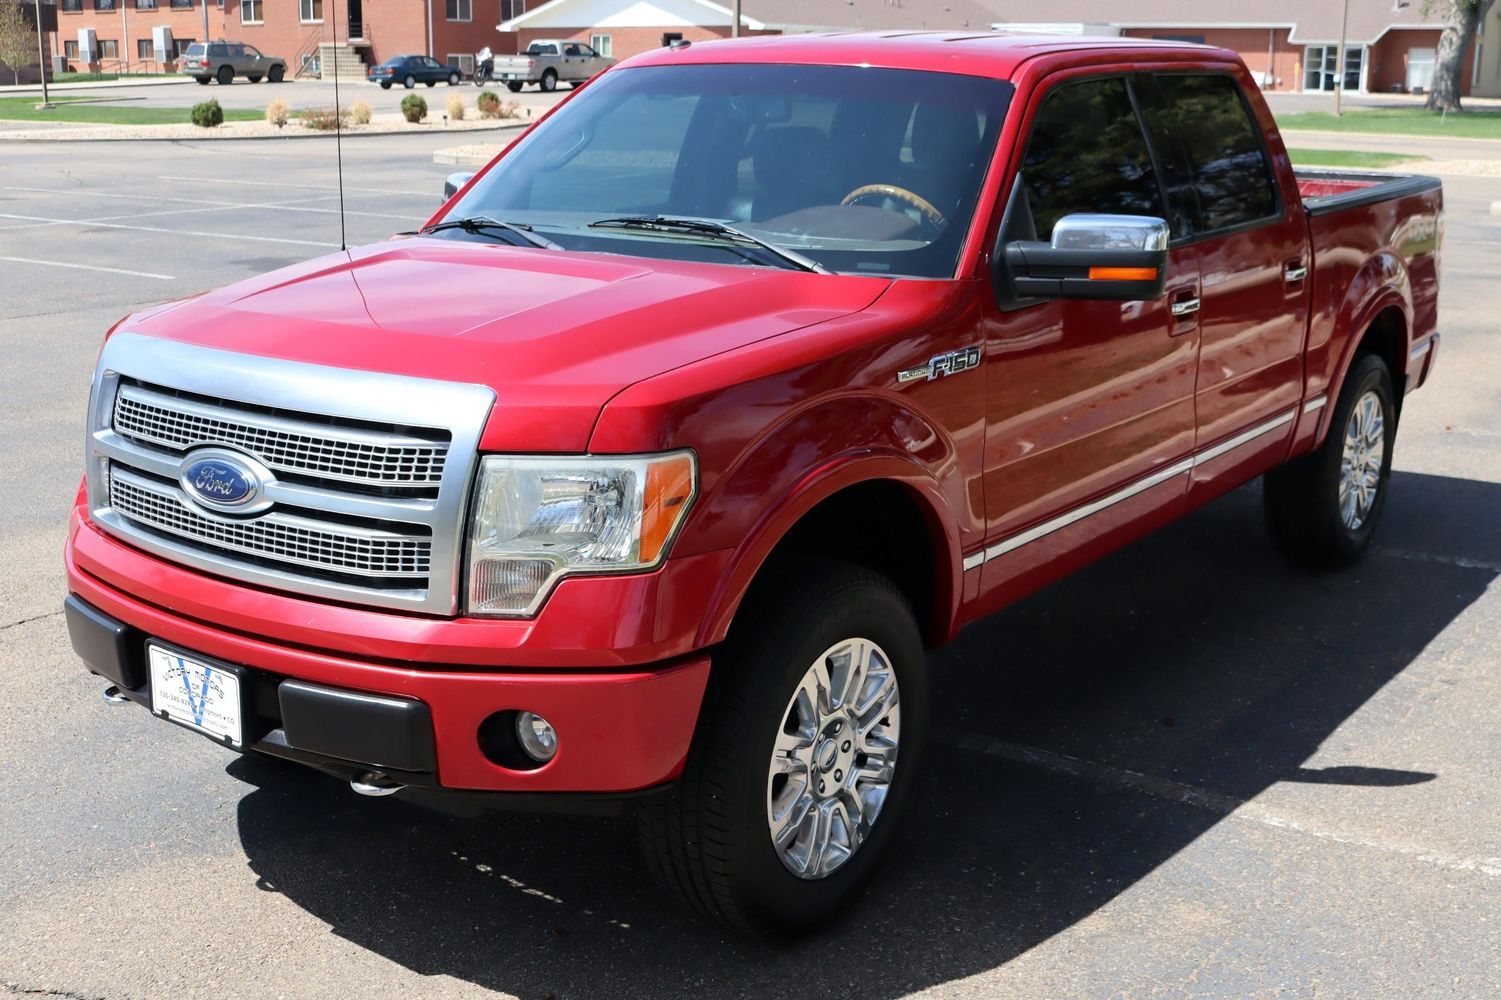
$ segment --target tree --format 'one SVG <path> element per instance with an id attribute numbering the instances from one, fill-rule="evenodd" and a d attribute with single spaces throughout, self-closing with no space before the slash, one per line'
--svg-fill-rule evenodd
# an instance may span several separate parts
<path id="1" fill-rule="evenodd" d="M 22 66 L 29 65 L 35 60 L 37 51 L 35 28 L 23 13 L 20 4 L 9 0 L 0 0 L 0 62 L 4 62 L 13 72 L 13 83 L 19 84 L 19 71 Z"/>
<path id="2" fill-rule="evenodd" d="M 1436 52 L 1434 74 L 1430 91 L 1425 106 L 1433 110 L 1460 111 L 1463 74 L 1468 70 L 1466 56 L 1477 34 L 1477 29 L 1492 7 L 1494 0 L 1427 0 L 1424 6 L 1425 15 L 1436 9 L 1443 11 L 1445 23 Z"/>

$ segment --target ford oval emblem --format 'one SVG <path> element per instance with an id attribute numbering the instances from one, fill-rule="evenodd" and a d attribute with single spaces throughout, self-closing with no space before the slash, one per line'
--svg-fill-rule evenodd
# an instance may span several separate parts
<path id="1" fill-rule="evenodd" d="M 194 500 L 211 508 L 233 511 L 242 510 L 251 505 L 260 497 L 264 484 L 263 480 L 250 461 L 244 461 L 222 451 L 216 451 L 211 455 L 189 456 L 181 471 L 180 482 L 185 492 Z"/>

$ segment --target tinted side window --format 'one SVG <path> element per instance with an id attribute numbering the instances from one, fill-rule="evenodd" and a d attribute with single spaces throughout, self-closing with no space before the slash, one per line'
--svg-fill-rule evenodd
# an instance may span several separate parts
<path id="1" fill-rule="evenodd" d="M 1079 212 L 1141 215 L 1166 217 L 1148 148 L 1123 80 L 1116 78 L 1063 85 L 1047 97 L 1035 121 L 1021 170 L 1039 240 L 1047 241 L 1058 218 Z"/>
<path id="2" fill-rule="evenodd" d="M 1259 127 L 1252 118 L 1233 79 L 1217 75 L 1180 76 L 1164 74 L 1157 79 L 1169 102 L 1171 122 L 1191 164 L 1200 207 L 1199 231 L 1212 231 L 1248 223 L 1273 215 L 1277 208 L 1273 175 L 1262 141 Z"/>

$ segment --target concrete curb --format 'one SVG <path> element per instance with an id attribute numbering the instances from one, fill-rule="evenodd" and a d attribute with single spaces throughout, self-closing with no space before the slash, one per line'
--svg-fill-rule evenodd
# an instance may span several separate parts
<path id="1" fill-rule="evenodd" d="M 1284 133 L 1370 140 L 1374 139 L 1399 143 L 1409 143 L 1418 145 L 1431 140 L 1480 144 L 1489 144 L 1501 149 L 1501 138 L 1485 138 L 1462 136 L 1432 135 L 1417 135 L 1401 133 L 1378 132 L 1339 131 L 1315 129 L 1306 129 L 1289 126 L 1279 125 L 1279 130 Z"/>

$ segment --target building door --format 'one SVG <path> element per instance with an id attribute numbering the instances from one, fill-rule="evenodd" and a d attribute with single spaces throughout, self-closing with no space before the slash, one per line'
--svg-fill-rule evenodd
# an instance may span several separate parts
<path id="1" fill-rule="evenodd" d="M 1332 92 L 1340 78 L 1341 70 L 1338 45 L 1309 45 L 1305 50 L 1303 86 L 1305 90 Z M 1343 89 L 1347 92 L 1360 91 L 1363 86 L 1365 50 L 1363 46 L 1346 46 L 1343 64 Z"/>
<path id="2" fill-rule="evenodd" d="M 1408 50 L 1405 85 L 1408 92 L 1427 91 L 1431 88 L 1434 71 L 1436 50 L 1432 48 L 1412 48 Z"/>

